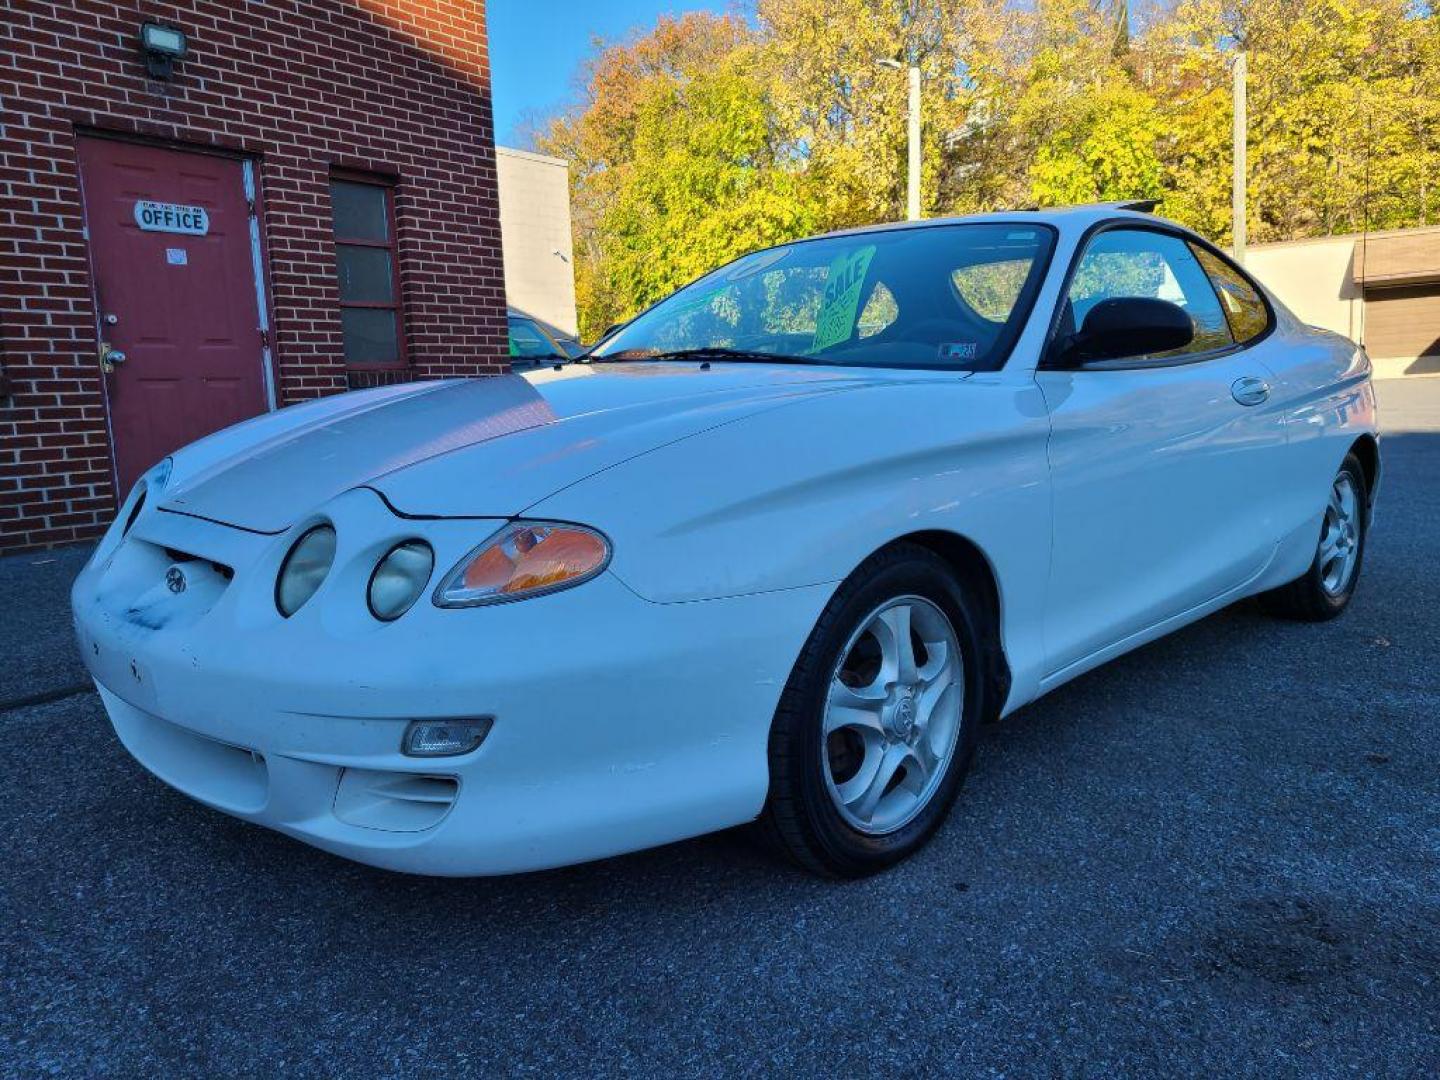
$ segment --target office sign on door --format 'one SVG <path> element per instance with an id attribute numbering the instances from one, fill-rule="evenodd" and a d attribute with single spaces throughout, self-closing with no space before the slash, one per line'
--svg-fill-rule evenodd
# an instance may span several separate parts
<path id="1" fill-rule="evenodd" d="M 209 216 L 204 207 L 164 203 L 138 199 L 134 205 L 134 218 L 141 231 L 170 233 L 205 237 L 209 231 Z"/>

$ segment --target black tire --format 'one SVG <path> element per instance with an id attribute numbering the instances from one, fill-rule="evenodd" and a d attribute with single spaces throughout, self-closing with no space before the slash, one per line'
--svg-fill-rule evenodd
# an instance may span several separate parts
<path id="1" fill-rule="evenodd" d="M 969 583 L 957 579 L 948 563 L 926 548 L 906 543 L 894 545 L 870 557 L 843 583 L 824 610 L 801 653 L 781 697 L 769 738 L 770 790 L 757 826 L 767 843 L 803 868 L 827 877 L 858 878 L 889 867 L 921 847 L 941 824 L 958 794 L 972 758 L 982 720 L 999 712 L 998 691 L 986 673 L 996 670 L 985 651 L 993 637 L 985 623 L 986 609 Z M 827 694 L 841 652 L 870 613 L 890 599 L 918 595 L 940 608 L 954 629 L 964 663 L 964 710 L 955 748 L 939 786 L 915 818 L 890 833 L 878 835 L 859 831 L 845 821 L 828 792 L 822 759 L 822 728 Z"/>
<path id="2" fill-rule="evenodd" d="M 1324 586 L 1322 560 L 1318 538 L 1316 554 L 1306 572 L 1288 584 L 1262 594 L 1258 598 L 1261 609 L 1272 616 L 1300 621 L 1319 622 L 1334 618 L 1344 611 L 1352 598 L 1362 570 L 1370 516 L 1370 497 L 1363 468 L 1355 455 L 1351 453 L 1346 456 L 1336 476 L 1336 481 L 1348 474 L 1359 499 L 1355 564 L 1343 589 L 1333 592 Z M 1321 534 L 1323 539 L 1325 526 L 1322 521 Z"/>

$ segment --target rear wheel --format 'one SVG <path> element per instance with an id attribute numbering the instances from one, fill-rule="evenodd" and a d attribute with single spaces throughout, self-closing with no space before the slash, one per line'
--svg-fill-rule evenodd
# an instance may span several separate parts
<path id="1" fill-rule="evenodd" d="M 898 545 L 868 559 L 836 593 L 811 634 L 782 696 L 770 738 L 771 791 L 759 825 L 775 846 L 804 867 L 827 875 L 853 877 L 884 869 L 921 846 L 940 824 L 957 794 L 974 749 L 980 720 L 989 706 L 982 654 L 982 606 L 939 556 L 920 546 Z"/>
<path id="2" fill-rule="evenodd" d="M 1290 583 L 1260 596 L 1260 603 L 1267 612 L 1282 617 L 1310 621 L 1323 621 L 1339 615 L 1348 605 L 1357 584 L 1362 563 L 1369 516 L 1368 495 L 1363 468 L 1354 454 L 1348 454 L 1333 480 L 1321 525 L 1315 556 L 1306 572 Z"/>

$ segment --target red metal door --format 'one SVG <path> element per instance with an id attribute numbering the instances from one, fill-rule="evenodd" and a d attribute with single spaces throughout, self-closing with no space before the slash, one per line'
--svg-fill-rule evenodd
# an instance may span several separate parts
<path id="1" fill-rule="evenodd" d="M 98 138 L 77 140 L 102 346 L 96 362 L 112 369 L 104 376 L 119 488 L 122 495 L 146 469 L 184 444 L 267 409 L 266 362 L 247 185 L 247 161 Z"/>

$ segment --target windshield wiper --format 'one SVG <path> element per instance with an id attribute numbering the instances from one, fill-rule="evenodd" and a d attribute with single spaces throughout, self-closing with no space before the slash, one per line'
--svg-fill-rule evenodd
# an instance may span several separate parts
<path id="1" fill-rule="evenodd" d="M 815 359 L 809 356 L 717 347 L 700 347 L 696 348 L 663 351 L 651 353 L 638 350 L 625 350 L 613 355 L 595 358 L 602 361 L 647 360 L 665 361 L 686 360 L 714 360 L 740 362 L 773 363 L 816 363 Z"/>

